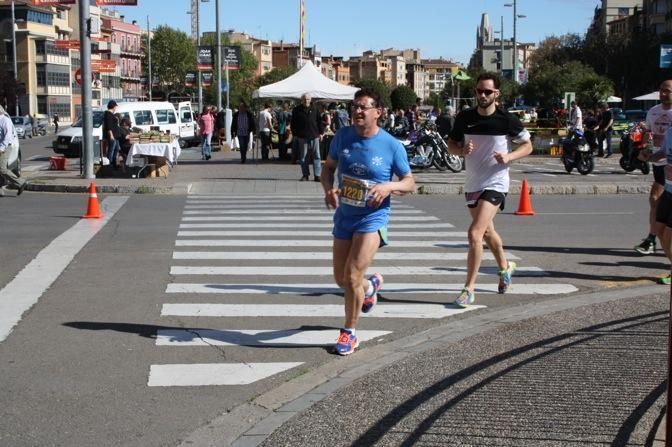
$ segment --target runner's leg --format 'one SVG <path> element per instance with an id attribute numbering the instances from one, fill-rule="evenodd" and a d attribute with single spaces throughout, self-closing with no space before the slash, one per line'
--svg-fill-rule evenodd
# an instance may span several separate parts
<path id="1" fill-rule="evenodd" d="M 469 249 L 467 259 L 467 276 L 465 284 L 465 288 L 473 292 L 475 287 L 476 279 L 480 266 L 483 253 L 483 245 L 484 235 L 492 223 L 500 205 L 495 205 L 485 200 L 479 200 L 475 208 L 468 208 L 473 219 L 468 231 Z"/>

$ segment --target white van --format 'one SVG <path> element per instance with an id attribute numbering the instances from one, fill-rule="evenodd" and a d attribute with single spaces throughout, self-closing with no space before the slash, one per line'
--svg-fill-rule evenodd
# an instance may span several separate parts
<path id="1" fill-rule="evenodd" d="M 148 132 L 153 127 L 158 127 L 161 132 L 170 131 L 171 134 L 179 136 L 179 142 L 181 149 L 200 142 L 190 102 L 179 102 L 177 111 L 171 102 L 153 102 L 119 102 L 116 112 L 129 119 L 132 127 L 136 127 Z M 53 143 L 54 152 L 72 157 L 78 157 L 82 135 L 82 121 L 80 117 L 71 127 L 59 132 L 56 139 Z M 104 109 L 93 109 L 93 136 L 102 140 L 102 128 Z"/>

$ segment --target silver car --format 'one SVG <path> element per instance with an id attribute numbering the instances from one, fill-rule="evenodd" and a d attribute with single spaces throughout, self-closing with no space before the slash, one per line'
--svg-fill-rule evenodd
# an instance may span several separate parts
<path id="1" fill-rule="evenodd" d="M 13 171 L 15 175 L 20 176 L 21 174 L 21 156 L 20 145 L 18 137 L 18 134 L 16 130 L 16 125 L 13 129 L 14 142 L 12 145 L 12 147 L 9 159 L 9 168 Z M 4 179 L 0 176 L 0 186 L 4 186 Z"/>
<path id="2" fill-rule="evenodd" d="M 29 117 L 21 116 L 12 116 L 11 119 L 13 123 L 19 138 L 25 138 L 27 137 L 32 138 L 32 131 L 33 131 L 31 122 Z"/>

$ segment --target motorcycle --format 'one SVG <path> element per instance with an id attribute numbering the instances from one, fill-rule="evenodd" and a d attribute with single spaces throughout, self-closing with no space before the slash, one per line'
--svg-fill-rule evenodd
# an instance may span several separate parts
<path id="1" fill-rule="evenodd" d="M 432 166 L 443 172 L 448 169 L 454 172 L 460 172 L 463 168 L 463 162 L 461 157 L 449 154 L 447 145 L 443 139 L 435 129 L 433 129 L 431 124 L 427 124 L 419 129 L 410 131 L 407 136 L 407 141 L 402 144 L 406 150 L 409 163 L 412 168 L 417 168 L 426 169 Z"/>
<path id="2" fill-rule="evenodd" d="M 47 134 L 47 130 L 45 125 L 43 124 L 38 124 L 36 128 L 36 133 L 40 136 L 46 136 Z"/>
<path id="3" fill-rule="evenodd" d="M 574 168 L 582 175 L 590 174 L 594 168 L 594 158 L 592 150 L 586 140 L 582 131 L 578 129 L 570 129 L 567 137 L 561 138 L 559 143 L 562 148 L 562 155 L 561 159 L 567 172 L 571 173 Z"/>
<path id="4" fill-rule="evenodd" d="M 622 155 L 619 161 L 620 167 L 627 172 L 631 172 L 638 169 L 645 175 L 650 172 L 650 167 L 648 162 L 640 160 L 638 157 L 641 152 L 646 149 L 651 141 L 651 133 L 647 131 L 644 123 L 631 123 L 626 130 L 623 131 L 619 145 L 619 149 Z"/>

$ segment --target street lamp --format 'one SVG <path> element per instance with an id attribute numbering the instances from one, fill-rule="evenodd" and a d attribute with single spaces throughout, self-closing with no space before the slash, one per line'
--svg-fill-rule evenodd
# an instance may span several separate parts
<path id="1" fill-rule="evenodd" d="M 11 5 L 11 22 L 12 32 L 13 54 L 13 65 L 14 77 L 16 85 L 15 90 L 18 90 L 18 76 L 17 53 L 16 34 L 15 5 L 14 0 L 12 0 Z M 15 116 L 19 116 L 18 93 L 15 91 Z"/>
<path id="2" fill-rule="evenodd" d="M 499 58 L 500 68 L 500 73 L 503 77 L 504 69 L 504 33 L 503 16 L 500 17 L 501 21 L 500 30 L 498 31 L 494 31 L 495 34 L 499 34 L 500 38 L 500 54 Z"/>
<path id="3" fill-rule="evenodd" d="M 517 42 L 516 38 L 517 24 L 517 18 L 524 18 L 527 16 L 517 14 L 517 5 L 516 0 L 513 0 L 513 3 L 504 4 L 505 7 L 513 7 L 513 39 L 512 43 L 513 55 L 513 78 L 515 82 L 518 82 L 518 61 Z"/>

